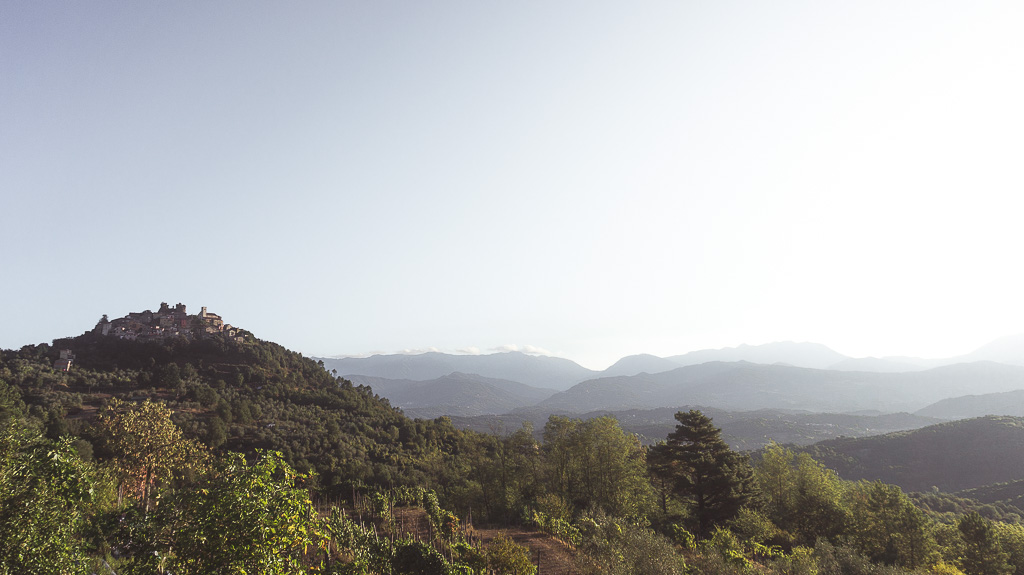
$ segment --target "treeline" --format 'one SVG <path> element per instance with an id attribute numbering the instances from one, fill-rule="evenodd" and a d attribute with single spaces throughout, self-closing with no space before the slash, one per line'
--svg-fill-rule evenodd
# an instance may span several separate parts
<path id="1" fill-rule="evenodd" d="M 893 484 L 844 481 L 808 454 L 771 444 L 755 461 L 730 449 L 710 419 L 697 410 L 676 414 L 677 428 L 660 444 L 647 448 L 609 416 L 582 421 L 553 415 L 537 438 L 529 425 L 507 436 L 458 431 L 447 419 L 411 420 L 366 389 L 331 376 L 318 364 L 271 343 L 212 339 L 139 344 L 89 335 L 0 354 L 0 573 L 281 573 L 442 574 L 533 573 L 527 550 L 504 538 L 485 544 L 473 538 L 470 525 L 538 528 L 564 543 L 580 574 L 778 573 L 793 574 L 964 573 L 968 575 L 1024 575 L 1024 530 L 1010 508 L 971 506 L 969 501 L 934 493 L 910 497 Z M 429 523 L 428 536 L 413 537 L 401 529 L 395 508 L 417 508 Z M 73 349 L 79 364 L 66 374 L 50 367 L 58 349 Z"/>
<path id="2" fill-rule="evenodd" d="M 355 521 L 343 506 L 314 506 L 311 475 L 295 471 L 275 452 L 258 452 L 249 457 L 234 453 L 217 456 L 201 443 L 184 438 L 164 405 L 147 401 L 133 406 L 115 400 L 96 422 L 111 458 L 103 463 L 86 463 L 76 451 L 71 437 L 52 441 L 11 421 L 0 432 L 0 574 L 139 573 L 209 574 L 216 573 L 432 573 L 532 572 L 527 550 L 504 538 L 485 546 L 468 544 L 454 514 L 440 508 L 436 495 L 423 489 L 401 491 L 403 502 L 422 506 L 435 534 L 425 541 L 399 536 L 388 518 L 388 498 L 394 494 L 375 492 L 366 510 L 368 522 Z"/>

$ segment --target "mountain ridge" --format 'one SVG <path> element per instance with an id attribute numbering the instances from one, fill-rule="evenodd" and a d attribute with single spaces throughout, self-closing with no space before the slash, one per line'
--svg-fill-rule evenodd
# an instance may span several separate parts
<path id="1" fill-rule="evenodd" d="M 509 352 L 486 354 L 456 354 L 433 351 L 416 354 L 376 354 L 369 356 L 313 357 L 342 374 L 375 376 L 395 379 L 428 380 L 454 372 L 477 373 L 483 376 L 517 381 L 535 386 L 563 390 L 578 382 L 601 377 L 661 373 L 681 367 L 714 361 L 729 362 L 743 361 L 768 365 L 780 364 L 803 368 L 884 373 L 923 371 L 954 364 L 987 361 L 1024 366 L 1024 334 L 998 338 L 968 353 L 946 358 L 931 359 L 905 356 L 863 357 L 846 356 L 820 343 L 783 341 L 756 345 L 743 344 L 739 346 L 696 350 L 682 354 L 663 357 L 645 353 L 624 356 L 603 370 L 588 369 L 569 359 L 559 357 Z M 525 364 L 534 363 L 533 373 L 515 370 L 514 363 Z M 536 365 L 546 364 L 550 367 L 558 366 L 557 375 L 545 374 Z M 556 385 L 544 384 L 543 376 Z"/>
<path id="2" fill-rule="evenodd" d="M 454 372 L 445 376 L 426 381 L 408 380 L 397 380 L 361 375 L 345 375 L 355 385 L 367 385 L 379 396 L 387 398 L 392 405 L 401 409 L 410 417 L 434 418 L 442 415 L 457 416 L 470 416 L 505 413 L 534 404 L 554 394 L 557 390 L 535 388 L 515 381 L 487 378 L 478 375 Z"/>

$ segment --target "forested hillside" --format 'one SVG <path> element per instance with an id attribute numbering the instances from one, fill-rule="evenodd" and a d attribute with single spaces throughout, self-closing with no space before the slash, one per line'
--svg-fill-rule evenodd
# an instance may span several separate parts
<path id="1" fill-rule="evenodd" d="M 318 363 L 247 333 L 232 339 L 218 335 L 137 342 L 92 333 L 0 354 L 0 573 L 187 573 L 506 574 L 555 573 L 605 574 L 762 573 L 768 574 L 923 573 L 1006 575 L 1024 569 L 1024 532 L 1011 508 L 999 507 L 996 514 L 966 499 L 914 499 L 885 482 L 845 481 L 809 455 L 772 444 L 754 460 L 730 448 L 710 418 L 698 410 L 680 411 L 663 441 L 648 448 L 610 416 L 584 420 L 552 415 L 536 433 L 530 424 L 506 435 L 457 430 L 447 418 L 413 421 L 363 387 L 332 376 Z M 56 368 L 61 352 L 75 358 L 68 372 Z M 544 539 L 545 561 L 529 542 Z"/>
<path id="2" fill-rule="evenodd" d="M 952 492 L 1024 478 L 1024 418 L 989 416 L 934 425 L 916 430 L 862 438 L 846 438 L 824 441 L 806 449 L 812 456 L 848 479 L 880 480 L 898 485 L 909 491 L 927 491 L 935 487 L 942 491 Z"/>
<path id="3" fill-rule="evenodd" d="M 438 477 L 450 472 L 439 457 L 432 468 L 424 464 L 432 455 L 451 448 L 461 435 L 443 420 L 414 422 L 374 396 L 368 387 L 356 387 L 327 373 L 320 365 L 278 345 L 249 337 L 244 344 L 216 336 L 198 340 L 170 339 L 163 343 L 130 341 L 88 333 L 78 337 L 2 353 L 0 378 L 26 404 L 27 414 L 46 428 L 48 436 L 55 437 L 70 431 L 89 444 L 86 449 L 103 449 L 89 422 L 110 398 L 118 397 L 135 402 L 150 399 L 165 403 L 174 413 L 174 421 L 188 437 L 203 441 L 213 449 L 248 452 L 258 448 L 282 451 L 286 462 L 302 472 L 315 470 L 319 481 L 329 492 L 362 484 L 418 483 L 426 473 Z M 56 371 L 50 366 L 60 349 L 73 350 L 76 366 L 69 372 Z"/>
<path id="4" fill-rule="evenodd" d="M 736 450 L 758 450 L 773 442 L 803 446 L 838 437 L 861 437 L 919 428 L 943 422 L 939 419 L 904 413 L 877 415 L 858 415 L 838 413 L 815 413 L 787 410 L 730 411 L 697 405 L 684 405 L 643 410 L 599 411 L 572 415 L 584 419 L 609 415 L 617 419 L 624 430 L 637 435 L 641 442 L 648 445 L 661 441 L 675 428 L 674 414 L 680 410 L 698 409 L 711 416 L 722 429 L 724 439 Z M 486 433 L 514 432 L 524 420 L 531 422 L 539 432 L 550 415 L 545 410 L 521 409 L 509 414 L 465 417 L 452 415 L 451 420 L 456 427 Z"/>

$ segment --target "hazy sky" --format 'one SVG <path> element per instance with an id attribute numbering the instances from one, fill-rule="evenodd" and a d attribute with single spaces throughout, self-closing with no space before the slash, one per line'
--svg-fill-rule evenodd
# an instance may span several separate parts
<path id="1" fill-rule="evenodd" d="M 997 337 L 1024 332 L 1024 34 L 1024 6 L 1017 2 L 598 2 L 42 2 L 0 1 L 0 349 L 82 333 L 100 318 L 181 302 L 220 313 L 227 321 L 311 356 L 426 349 L 488 351 L 510 345 L 546 350 L 600 370 L 627 353 L 673 355 L 697 349 L 786 340 L 820 342 L 851 356 L 903 354 L 936 357 L 965 353 Z"/>

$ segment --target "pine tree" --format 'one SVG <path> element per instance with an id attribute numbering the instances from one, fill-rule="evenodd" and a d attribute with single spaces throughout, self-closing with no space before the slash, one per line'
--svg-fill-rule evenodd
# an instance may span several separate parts
<path id="1" fill-rule="evenodd" d="M 732 451 L 721 437 L 721 430 L 713 425 L 711 419 L 698 410 L 691 410 L 687 413 L 679 412 L 674 416 L 678 422 L 676 430 L 667 436 L 667 441 L 652 448 L 652 460 L 660 463 L 651 468 L 651 473 L 668 481 L 672 486 L 673 493 L 688 503 L 697 533 L 702 539 L 708 537 L 715 526 L 721 525 L 735 516 L 741 507 L 749 501 L 753 494 L 752 470 L 746 457 Z"/>
<path id="2" fill-rule="evenodd" d="M 1008 564 L 1008 554 L 1004 552 L 1000 546 L 991 523 L 976 512 L 972 512 L 960 518 L 957 526 L 965 545 L 965 552 L 960 561 L 962 570 L 968 575 L 1008 575 L 1013 572 L 1013 567 Z"/>

